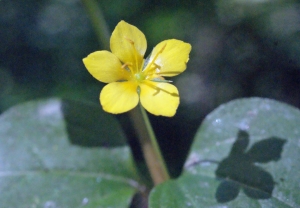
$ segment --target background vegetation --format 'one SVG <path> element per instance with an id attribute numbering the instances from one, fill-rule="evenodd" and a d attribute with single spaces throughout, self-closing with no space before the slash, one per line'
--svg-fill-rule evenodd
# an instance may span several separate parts
<path id="1" fill-rule="evenodd" d="M 158 1 L 154 0 L 122 0 L 106 1 L 98 0 L 111 31 L 121 19 L 138 27 L 146 35 L 148 43 L 148 54 L 157 43 L 165 39 L 176 38 L 190 43 L 193 47 L 187 69 L 183 74 L 173 79 L 180 92 L 181 102 L 175 118 L 150 117 L 173 177 L 179 175 L 194 135 L 204 117 L 219 105 L 236 98 L 255 97 L 272 98 L 300 108 L 300 4 L 293 0 L 203 0 L 199 1 L 173 0 Z M 101 50 L 103 46 L 99 45 L 87 14 L 79 0 L 49 0 L 31 1 L 15 0 L 11 1 L 1 0 L 0 5 L 0 111 L 3 112 L 12 106 L 25 101 L 42 98 L 57 97 L 73 100 L 99 103 L 99 93 L 103 85 L 91 77 L 82 63 L 82 58 L 94 51 Z M 132 135 L 126 114 L 117 117 L 122 126 L 127 130 L 127 135 Z M 135 158 L 141 160 L 139 150 L 135 148 Z M 135 140 L 131 139 L 131 145 L 136 148 Z"/>

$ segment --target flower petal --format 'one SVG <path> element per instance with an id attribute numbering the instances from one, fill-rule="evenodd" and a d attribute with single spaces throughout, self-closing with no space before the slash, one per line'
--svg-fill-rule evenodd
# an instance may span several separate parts
<path id="1" fill-rule="evenodd" d="M 100 94 L 100 102 L 102 106 L 104 111 L 115 114 L 122 113 L 128 111 L 132 109 L 138 104 L 139 100 L 138 94 L 137 91 L 137 84 L 133 82 L 114 82 L 106 85 L 102 90 Z"/>
<path id="2" fill-rule="evenodd" d="M 189 54 L 191 50 L 191 45 L 182 41 L 174 39 L 170 39 L 172 40 L 166 40 L 161 42 L 156 46 L 154 48 L 152 52 L 149 61 L 150 65 L 154 58 L 156 60 L 154 62 L 157 68 L 156 71 L 159 75 L 168 77 L 175 76 L 182 72 L 186 69 L 186 63 L 188 62 L 189 58 Z M 152 66 L 149 67 L 152 68 Z"/>
<path id="3" fill-rule="evenodd" d="M 144 81 L 140 86 L 141 91 L 140 92 L 140 97 L 141 103 L 146 110 L 151 113 L 155 115 L 160 115 L 170 117 L 174 116 L 176 112 L 177 108 L 179 104 L 179 94 L 177 89 L 174 85 L 167 83 L 160 82 Z"/>
<path id="4" fill-rule="evenodd" d="M 112 34 L 110 41 L 110 46 L 112 53 L 116 55 L 123 63 L 129 63 L 131 64 L 137 69 L 141 68 L 141 63 L 142 65 L 144 55 L 147 47 L 147 44 L 146 39 L 143 33 L 136 27 L 127 23 L 124 21 L 120 21 L 117 25 Z"/>
<path id="5" fill-rule="evenodd" d="M 102 82 L 107 83 L 113 82 L 121 80 L 128 80 L 130 75 L 130 74 L 127 70 L 123 69 L 121 64 L 119 60 L 115 55 L 110 52 L 106 51 L 97 51 L 95 52 L 90 54 L 85 58 L 83 60 L 84 65 L 92 76 Z"/>

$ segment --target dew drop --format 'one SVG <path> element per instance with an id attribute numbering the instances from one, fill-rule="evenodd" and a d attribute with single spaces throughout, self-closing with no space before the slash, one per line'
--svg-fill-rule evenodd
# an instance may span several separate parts
<path id="1" fill-rule="evenodd" d="M 46 203 L 45 201 L 44 208 L 57 208 L 57 206 L 55 202 L 53 201 L 47 201 Z"/>
<path id="2" fill-rule="evenodd" d="M 97 177 L 96 180 L 97 183 L 99 183 L 103 180 L 102 179 L 101 177 Z"/>
<path id="3" fill-rule="evenodd" d="M 219 127 L 223 124 L 222 119 L 218 118 L 213 120 L 212 125 L 216 127 Z"/>
<path id="4" fill-rule="evenodd" d="M 82 204 L 83 205 L 84 205 L 88 204 L 89 200 L 89 199 L 85 197 L 84 199 L 83 197 Z"/>

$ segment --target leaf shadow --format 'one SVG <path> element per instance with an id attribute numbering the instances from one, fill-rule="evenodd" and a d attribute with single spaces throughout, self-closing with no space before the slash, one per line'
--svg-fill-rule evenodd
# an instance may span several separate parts
<path id="1" fill-rule="evenodd" d="M 271 197 L 275 184 L 275 182 L 271 174 L 262 168 L 256 165 L 256 163 L 267 163 L 273 161 L 278 161 L 281 157 L 281 153 L 286 140 L 276 137 L 272 137 L 264 139 L 255 143 L 248 151 L 246 150 L 249 144 L 249 134 L 243 130 L 239 130 L 236 141 L 234 143 L 228 156 L 220 162 L 215 173 L 217 177 L 221 182 L 218 187 L 215 195 L 216 199 L 220 204 L 234 200 L 242 189 L 248 197 L 255 199 L 267 199 Z"/>
<path id="2" fill-rule="evenodd" d="M 83 102 L 71 100 L 62 100 L 61 110 L 64 118 L 69 140 L 71 144 L 78 146 L 85 147 L 106 147 L 106 148 L 123 146 L 126 145 L 125 135 L 123 135 L 121 128 L 113 116 L 106 113 L 97 105 L 90 103 Z"/>

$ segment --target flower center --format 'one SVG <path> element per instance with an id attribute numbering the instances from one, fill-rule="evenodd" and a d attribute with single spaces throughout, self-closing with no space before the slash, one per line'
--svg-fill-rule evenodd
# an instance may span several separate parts
<path id="1" fill-rule="evenodd" d="M 135 80 L 138 82 L 143 82 L 141 81 L 145 80 L 145 78 L 146 78 L 144 73 L 143 72 L 139 72 L 139 73 L 134 74 Z"/>

